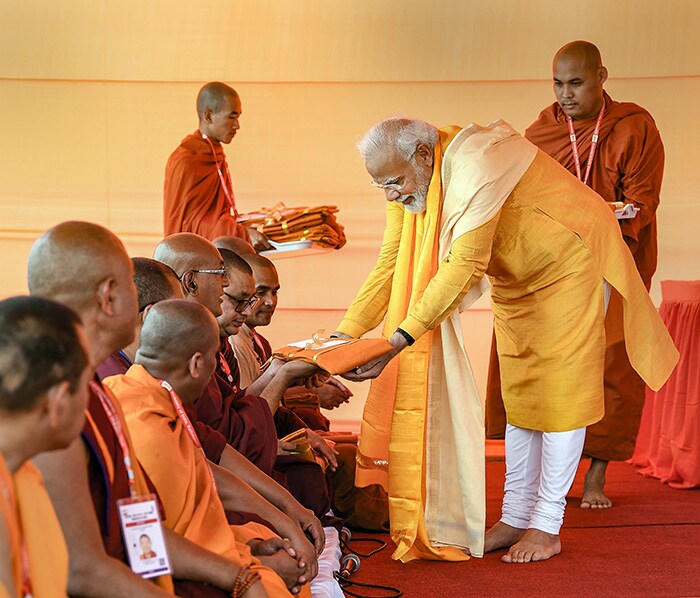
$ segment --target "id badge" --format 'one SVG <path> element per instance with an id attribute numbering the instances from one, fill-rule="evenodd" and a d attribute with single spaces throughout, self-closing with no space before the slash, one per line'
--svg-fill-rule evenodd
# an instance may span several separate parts
<path id="1" fill-rule="evenodd" d="M 148 578 L 169 574 L 172 572 L 165 544 L 159 510 L 155 495 L 152 494 L 135 498 L 124 499 L 117 501 L 117 505 L 125 547 L 127 552 L 131 569 L 141 577 Z"/>

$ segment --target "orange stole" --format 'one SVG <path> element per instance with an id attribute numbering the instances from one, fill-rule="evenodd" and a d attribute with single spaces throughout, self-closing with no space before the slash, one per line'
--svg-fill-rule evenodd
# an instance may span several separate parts
<path id="1" fill-rule="evenodd" d="M 392 558 L 407 562 L 417 558 L 454 561 L 467 560 L 468 556 L 458 548 L 431 546 L 425 526 L 425 427 L 428 375 L 433 331 L 428 331 L 389 363 L 380 377 L 372 382 L 365 408 L 358 457 L 357 484 L 361 486 L 378 483 L 388 485 L 392 541 L 398 544 Z M 388 310 L 382 334 L 388 338 L 405 318 L 412 306 L 420 300 L 428 284 L 437 271 L 442 199 L 441 167 L 444 150 L 461 129 L 457 126 L 440 130 L 440 140 L 434 151 L 433 175 L 429 187 L 426 212 L 422 214 L 405 213 Z M 375 456 L 387 454 L 386 441 L 389 437 L 388 459 L 393 464 L 390 470 Z"/>

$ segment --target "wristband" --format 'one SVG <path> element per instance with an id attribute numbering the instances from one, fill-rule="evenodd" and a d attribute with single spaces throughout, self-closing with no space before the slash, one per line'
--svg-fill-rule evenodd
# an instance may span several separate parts
<path id="1" fill-rule="evenodd" d="M 396 328 L 396 332 L 403 336 L 407 342 L 408 346 L 410 346 L 414 344 L 415 343 L 415 339 L 408 333 L 400 328 Z"/>

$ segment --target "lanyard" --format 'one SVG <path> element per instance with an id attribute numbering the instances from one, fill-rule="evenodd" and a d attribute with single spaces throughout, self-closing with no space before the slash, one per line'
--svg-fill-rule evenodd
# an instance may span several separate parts
<path id="1" fill-rule="evenodd" d="M 32 594 L 31 587 L 30 571 L 28 554 L 22 533 L 21 525 L 17 525 L 20 531 L 20 553 L 22 572 L 22 596 L 26 598 L 31 598 Z M 5 485 L 3 478 L 0 476 L 0 488 L 10 508 L 12 514 L 14 514 L 17 518 L 17 511 L 14 502 L 11 489 Z"/>
<path id="2" fill-rule="evenodd" d="M 92 379 L 89 383 L 90 388 L 97 394 L 104 409 L 116 436 L 123 455 L 123 460 L 127 475 L 130 494 L 133 499 L 138 497 L 135 486 L 135 476 L 131 459 L 129 446 L 123 431 L 122 425 L 116 409 L 102 387 Z"/>
<path id="3" fill-rule="evenodd" d="M 258 348 L 259 352 L 254 350 L 254 352 L 259 363 L 261 366 L 266 359 L 266 350 L 261 341 L 258 333 L 254 330 L 252 330 L 252 338 L 254 345 Z"/>
<path id="4" fill-rule="evenodd" d="M 207 459 L 206 455 L 194 428 L 182 405 L 181 401 L 177 394 L 166 380 L 161 380 L 160 384 L 169 394 L 174 407 L 188 434 L 196 446 L 201 452 L 211 480 L 214 492 L 218 494 L 215 478 Z"/>
<path id="5" fill-rule="evenodd" d="M 574 158 L 575 166 L 578 179 L 584 183 L 584 185 L 588 183 L 589 176 L 592 168 L 593 160 L 598 141 L 600 128 L 605 111 L 605 105 L 603 102 L 593 133 L 591 141 L 591 145 L 588 157 L 585 176 L 582 180 L 581 168 L 576 136 L 572 117 L 567 115 L 567 121 L 571 145 Z"/>
<path id="6" fill-rule="evenodd" d="M 226 177 L 224 177 L 214 146 L 212 142 L 207 135 L 201 133 L 202 137 L 209 143 L 214 157 L 219 178 L 225 195 L 236 219 L 239 215 L 236 206 L 233 194 L 233 189 L 230 175 L 227 164 L 224 159 L 223 166 L 226 173 Z"/>
<path id="7" fill-rule="evenodd" d="M 224 373 L 229 383 L 229 384 L 233 384 L 233 378 L 231 369 L 223 353 L 220 350 L 219 355 L 219 363 L 223 373 Z"/>

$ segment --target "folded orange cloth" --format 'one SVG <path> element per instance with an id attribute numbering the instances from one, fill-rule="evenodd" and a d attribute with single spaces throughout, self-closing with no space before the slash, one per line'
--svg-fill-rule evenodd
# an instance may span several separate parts
<path id="1" fill-rule="evenodd" d="M 310 339 L 291 344 L 277 350 L 273 353 L 273 357 L 287 361 L 299 359 L 312 363 L 330 374 L 342 374 L 385 354 L 392 350 L 392 345 L 385 339 L 340 339 L 333 338 L 320 340 Z"/>
<path id="2" fill-rule="evenodd" d="M 346 243 L 343 227 L 337 221 L 334 215 L 338 210 L 336 206 L 324 205 L 326 206 L 287 208 L 282 202 L 271 208 L 264 208 L 259 212 L 240 215 L 238 221 L 263 233 L 270 239 L 276 242 L 285 242 L 309 240 L 321 246 L 339 249 Z"/>

